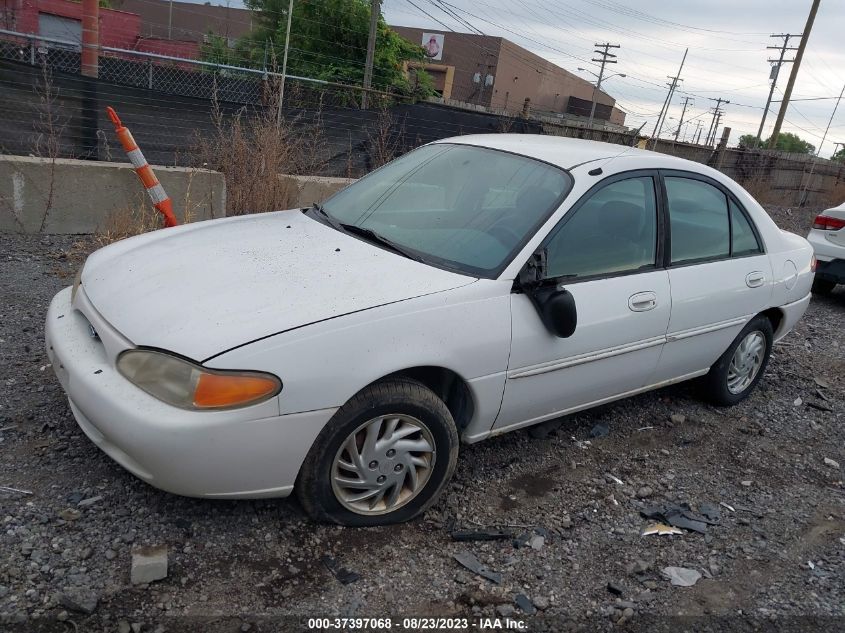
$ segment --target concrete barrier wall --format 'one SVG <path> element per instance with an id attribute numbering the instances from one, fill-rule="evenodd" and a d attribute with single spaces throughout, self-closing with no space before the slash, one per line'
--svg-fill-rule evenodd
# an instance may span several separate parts
<path id="1" fill-rule="evenodd" d="M 105 229 L 113 217 L 144 207 L 151 210 L 152 206 L 130 164 L 66 159 L 49 159 L 3 155 L 0 159 L 0 231 L 81 234 Z M 206 170 L 155 166 L 154 171 L 173 202 L 175 215 L 183 222 L 186 214 L 191 221 L 223 217 L 225 213 L 225 181 L 222 174 Z"/>
<path id="2" fill-rule="evenodd" d="M 317 202 L 322 202 L 338 191 L 352 183 L 356 179 L 330 177 L 285 175 L 279 176 L 289 191 L 286 208 L 301 208 L 308 207 Z"/>

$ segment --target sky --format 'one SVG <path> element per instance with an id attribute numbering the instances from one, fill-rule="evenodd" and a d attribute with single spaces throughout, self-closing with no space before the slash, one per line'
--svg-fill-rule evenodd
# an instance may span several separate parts
<path id="1" fill-rule="evenodd" d="M 596 42 L 619 44 L 617 63 L 607 72 L 627 75 L 609 79 L 602 87 L 627 114 L 626 124 L 651 134 L 668 90 L 666 77 L 677 73 L 685 48 L 689 48 L 679 87 L 673 99 L 662 135 L 674 132 L 683 107 L 683 97 L 691 97 L 682 134 L 691 139 L 700 120 L 707 132 L 716 98 L 728 99 L 721 122 L 732 129 L 730 143 L 735 145 L 742 134 L 757 132 L 769 91 L 770 57 L 778 57 L 779 51 L 766 49 L 783 43 L 771 34 L 802 33 L 813 0 L 518 0 L 382 0 L 382 11 L 389 24 L 421 27 L 437 32 L 469 32 L 468 27 L 455 18 L 455 14 L 486 35 L 502 36 L 590 81 L 594 77 L 576 69 L 582 67 L 598 72 L 598 65 L 590 61 Z M 795 133 L 818 148 L 845 81 L 845 48 L 842 43 L 845 9 L 844 0 L 821 0 L 782 130 Z M 838 109 L 819 155 L 826 158 L 833 154 L 836 140 L 845 142 L 845 102 Z M 783 65 L 773 99 L 781 100 L 792 64 Z M 780 104 L 774 102 L 762 136 L 769 137 Z M 798 46 L 798 38 L 791 39 L 790 46 Z M 788 51 L 786 59 L 793 59 L 795 51 Z"/>

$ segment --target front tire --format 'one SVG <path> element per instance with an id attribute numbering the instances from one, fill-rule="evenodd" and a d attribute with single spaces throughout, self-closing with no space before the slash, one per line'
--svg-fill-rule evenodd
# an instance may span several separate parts
<path id="1" fill-rule="evenodd" d="M 302 465 L 296 485 L 296 492 L 301 504 L 310 517 L 319 522 L 332 522 L 348 526 L 369 526 L 404 522 L 418 516 L 434 503 L 454 472 L 457 459 L 459 442 L 455 423 L 445 403 L 423 384 L 411 379 L 398 378 L 385 380 L 365 388 L 339 409 L 319 435 Z"/>
<path id="2" fill-rule="evenodd" d="M 704 395 L 713 403 L 722 406 L 732 406 L 743 400 L 752 392 L 764 373 L 770 357 L 773 341 L 773 331 L 771 323 L 765 316 L 758 315 L 747 324 L 725 352 L 710 369 L 709 373 L 702 380 Z"/>

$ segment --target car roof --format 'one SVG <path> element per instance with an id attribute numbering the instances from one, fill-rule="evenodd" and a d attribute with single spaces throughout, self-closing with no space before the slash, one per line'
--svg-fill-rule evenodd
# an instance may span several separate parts
<path id="1" fill-rule="evenodd" d="M 702 171 L 702 164 L 650 151 L 622 145 L 574 138 L 532 134 L 503 134 L 470 135 L 441 139 L 435 143 L 454 143 L 478 146 L 510 152 L 538 159 L 566 169 L 571 169 L 579 165 L 593 161 L 610 159 L 624 154 L 626 158 L 635 157 L 641 159 L 641 168 L 660 167 Z"/>

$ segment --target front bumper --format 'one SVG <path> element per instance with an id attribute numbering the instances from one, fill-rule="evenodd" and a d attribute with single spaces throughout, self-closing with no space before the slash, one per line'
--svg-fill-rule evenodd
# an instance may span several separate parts
<path id="1" fill-rule="evenodd" d="M 95 444 L 119 464 L 141 479 L 158 488 L 185 496 L 223 498 L 254 498 L 287 496 L 292 491 L 300 466 L 320 431 L 335 412 L 336 408 L 278 416 L 278 399 L 237 410 L 200 412 L 182 410 L 163 403 L 134 386 L 117 371 L 103 342 L 92 336 L 88 318 L 71 304 L 71 288 L 65 288 L 54 297 L 48 311 L 45 327 L 47 352 L 56 374 L 69 399 L 71 409 L 80 427 Z M 107 325 L 97 320 L 97 330 L 104 342 L 115 336 L 101 331 Z"/>

